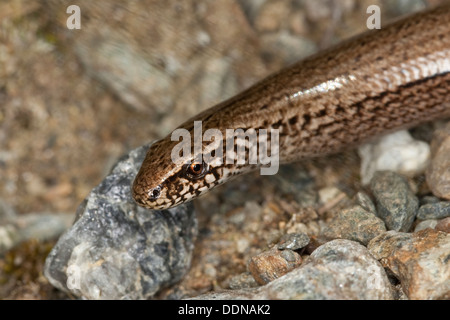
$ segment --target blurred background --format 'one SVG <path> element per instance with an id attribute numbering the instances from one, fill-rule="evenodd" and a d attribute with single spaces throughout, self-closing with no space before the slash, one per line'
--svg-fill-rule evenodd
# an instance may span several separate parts
<path id="1" fill-rule="evenodd" d="M 187 118 L 241 91 L 267 75 L 312 53 L 366 30 L 367 6 L 375 4 L 381 7 L 383 24 L 401 15 L 443 2 L 436 0 L 218 0 L 74 1 L 48 1 L 2 0 L 0 4 L 0 299 L 47 299 L 68 297 L 50 286 L 42 275 L 42 265 L 57 236 L 71 223 L 78 205 L 103 178 L 118 158 L 128 151 L 155 139 L 162 138 Z M 81 11 L 81 29 L 68 29 L 66 24 L 70 14 L 66 9 L 71 5 L 78 5 Z"/>

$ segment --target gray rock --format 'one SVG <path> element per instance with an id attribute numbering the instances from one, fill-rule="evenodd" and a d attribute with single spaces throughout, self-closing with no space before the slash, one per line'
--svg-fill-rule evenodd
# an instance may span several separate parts
<path id="1" fill-rule="evenodd" d="M 358 243 L 348 240 L 333 240 L 321 246 L 312 253 L 308 262 L 279 278 L 261 287 L 241 290 L 236 290 L 202 295 L 195 298 L 204 300 L 215 299 L 283 299 L 393 299 L 393 292 L 386 274 L 380 263 L 374 259 L 367 249 Z"/>
<path id="2" fill-rule="evenodd" d="M 316 45 L 310 40 L 308 38 L 290 34 L 288 31 L 283 30 L 277 33 L 268 33 L 261 36 L 262 41 L 261 41 L 263 53 L 268 56 L 273 56 L 277 55 L 280 56 L 286 65 L 294 63 L 303 57 L 306 57 L 317 51 Z"/>
<path id="3" fill-rule="evenodd" d="M 16 215 L 10 215 L 0 218 L 0 255 L 21 243 L 30 239 L 35 239 L 40 241 L 44 241 L 57 238 L 69 227 L 74 218 L 66 214 L 38 213 L 28 213 L 30 214 Z"/>
<path id="4" fill-rule="evenodd" d="M 427 229 L 413 233 L 402 233 L 394 231 L 387 232 L 371 240 L 368 246 L 369 250 L 376 259 L 380 260 L 385 267 L 391 270 L 400 281 L 404 292 L 410 299 L 450 299 L 450 261 L 449 257 L 450 249 L 450 234 L 432 229 Z"/>
<path id="5" fill-rule="evenodd" d="M 359 206 L 355 206 L 344 210 L 335 216 L 333 220 L 329 224 L 323 231 L 322 235 L 327 239 L 346 239 L 360 242 L 365 245 L 373 238 L 378 235 L 385 232 L 386 228 L 384 222 L 373 213 L 369 212 Z"/>
<path id="6" fill-rule="evenodd" d="M 31 214 L 22 215 L 15 219 L 14 223 L 17 227 L 18 234 L 22 242 L 28 239 L 36 239 L 40 241 L 44 241 L 56 238 L 69 228 L 73 221 L 73 216 L 66 214 L 38 213 L 29 213 Z"/>
<path id="7" fill-rule="evenodd" d="M 194 239 L 197 233 L 197 223 L 193 208 L 190 204 L 163 211 L 151 211 L 140 207 L 131 199 L 130 187 L 149 145 L 134 150 L 120 160 L 105 179 L 93 190 L 77 210 L 77 217 L 73 225 L 59 240 L 47 258 L 44 273 L 52 285 L 62 290 L 87 299 L 143 299 L 151 297 L 161 288 L 172 284 L 180 280 L 189 268 Z"/>
<path id="8" fill-rule="evenodd" d="M 269 178 L 276 187 L 277 190 L 280 194 L 290 196 L 302 207 L 314 206 L 317 202 L 318 194 L 314 178 L 311 175 L 306 168 L 301 165 L 301 163 L 293 163 L 289 164 L 280 165 L 279 172 L 275 175 L 269 176 Z"/>
<path id="9" fill-rule="evenodd" d="M 440 202 L 440 199 L 434 196 L 425 196 L 419 199 L 420 206 L 421 205 L 436 203 Z"/>
<path id="10" fill-rule="evenodd" d="M 448 217 L 450 217 L 450 201 L 443 201 L 436 203 L 432 203 L 426 204 L 420 207 L 417 216 L 417 218 L 422 220 L 433 219 L 440 219 Z"/>
<path id="11" fill-rule="evenodd" d="M 355 202 L 365 210 L 374 214 L 376 214 L 376 208 L 373 202 L 370 198 L 366 193 L 359 191 L 355 196 Z"/>
<path id="12" fill-rule="evenodd" d="M 13 247 L 20 242 L 20 237 L 17 232 L 17 226 L 10 222 L 16 219 L 17 215 L 11 206 L 2 199 L 0 199 L 0 255 Z"/>
<path id="13" fill-rule="evenodd" d="M 1 225 L 0 228 L 0 254 L 2 254 L 12 248 L 20 242 L 20 239 L 16 231 L 17 231 L 14 225 L 10 224 L 5 224 L 7 225 Z"/>
<path id="14" fill-rule="evenodd" d="M 376 200 L 377 214 L 385 223 L 388 230 L 403 231 L 408 231 L 411 227 L 414 221 L 418 208 L 418 199 L 411 190 L 405 178 L 396 173 L 388 171 L 380 171 L 375 173 L 375 174 L 371 181 L 371 189 Z"/>
<path id="15" fill-rule="evenodd" d="M 229 284 L 230 289 L 236 290 L 237 289 L 242 289 L 247 288 L 258 287 L 259 285 L 251 274 L 250 272 L 245 272 L 238 275 L 234 276 L 230 279 Z"/>
<path id="16" fill-rule="evenodd" d="M 9 221 L 15 218 L 16 216 L 16 214 L 13 208 L 7 203 L 2 199 L 0 199 L 0 223 L 2 223 L 2 225 L 5 221 Z"/>
<path id="17" fill-rule="evenodd" d="M 406 14 L 425 9 L 425 5 L 424 1 L 420 0 L 410 0 L 406 2 L 394 0 L 388 0 L 382 5 L 386 7 L 385 11 L 386 10 L 390 10 L 387 12 L 395 12 L 395 13 L 400 15 L 402 14 Z"/>
<path id="18" fill-rule="evenodd" d="M 428 228 L 434 229 L 437 224 L 438 224 L 438 220 L 434 219 L 428 219 L 430 220 L 425 220 L 420 222 L 415 226 L 414 231 L 415 232 L 417 232 L 425 229 Z"/>
<path id="19" fill-rule="evenodd" d="M 283 235 L 278 244 L 277 248 L 280 250 L 288 249 L 292 250 L 296 250 L 300 249 L 304 247 L 309 243 L 310 239 L 307 234 L 303 233 L 291 233 Z"/>

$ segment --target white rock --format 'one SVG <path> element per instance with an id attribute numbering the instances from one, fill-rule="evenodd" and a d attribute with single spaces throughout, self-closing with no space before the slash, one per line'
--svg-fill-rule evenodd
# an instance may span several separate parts
<path id="1" fill-rule="evenodd" d="M 333 200 L 343 193 L 341 190 L 335 187 L 327 187 L 320 189 L 318 192 L 321 203 L 325 204 Z"/>
<path id="2" fill-rule="evenodd" d="M 364 185 L 368 184 L 376 171 L 386 170 L 393 171 L 409 176 L 413 176 L 424 171 L 428 164 L 430 159 L 430 148 L 428 144 L 422 141 L 414 140 L 407 130 L 403 130 L 384 136 L 377 140 L 363 145 L 358 148 L 358 152 L 361 158 L 361 178 Z"/>

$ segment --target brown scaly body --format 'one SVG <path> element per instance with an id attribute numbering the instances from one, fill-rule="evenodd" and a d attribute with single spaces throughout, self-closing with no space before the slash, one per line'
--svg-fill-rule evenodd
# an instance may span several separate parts
<path id="1" fill-rule="evenodd" d="M 450 115 L 450 6 L 444 6 L 425 12 L 416 14 L 376 31 L 369 32 L 348 40 L 339 45 L 314 55 L 265 79 L 234 97 L 197 115 L 179 126 L 193 132 L 193 121 L 202 121 L 203 129 L 216 128 L 220 130 L 241 128 L 268 129 L 280 129 L 280 162 L 287 162 L 334 153 L 379 135 Z M 171 135 L 152 145 L 133 184 L 133 197 L 140 205 L 154 209 L 163 209 L 189 201 L 231 178 L 256 166 L 210 165 L 202 175 L 193 179 L 186 171 L 186 165 L 173 163 L 171 159 L 171 150 L 179 141 L 171 141 Z"/>

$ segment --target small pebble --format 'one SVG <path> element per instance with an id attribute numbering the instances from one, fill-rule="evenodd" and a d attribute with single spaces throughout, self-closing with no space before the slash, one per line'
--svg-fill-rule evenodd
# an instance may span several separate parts
<path id="1" fill-rule="evenodd" d="M 427 183 L 434 195 L 443 199 L 450 200 L 450 156 L 449 158 L 450 150 L 450 122 L 447 126 L 441 129 L 436 132 L 431 145 L 432 151 L 432 160 L 426 172 L 426 177 Z"/>
<path id="2" fill-rule="evenodd" d="M 295 36 L 284 30 L 279 31 L 281 32 L 264 34 L 261 36 L 263 49 L 263 53 L 268 56 L 273 57 L 281 58 L 284 64 L 290 64 L 310 55 L 318 50 L 314 42 L 305 37 Z"/>
<path id="3" fill-rule="evenodd" d="M 289 22 L 290 30 L 293 34 L 303 36 L 308 36 L 308 30 L 309 32 L 308 24 L 303 11 L 296 11 L 291 14 L 289 18 Z"/>
<path id="4" fill-rule="evenodd" d="M 437 203 L 441 201 L 440 199 L 434 196 L 425 196 L 421 198 L 420 199 L 420 205 L 430 204 L 435 203 Z"/>
<path id="5" fill-rule="evenodd" d="M 262 285 L 270 282 L 276 279 L 297 267 L 301 264 L 302 260 L 301 256 L 297 253 L 289 249 L 281 251 L 274 248 L 273 249 L 263 252 L 251 258 L 248 267 L 248 269 L 257 282 Z"/>
<path id="6" fill-rule="evenodd" d="M 450 217 L 450 201 L 440 201 L 442 202 L 426 204 L 420 207 L 418 211 L 417 218 L 422 220 L 431 219 L 440 219 L 448 217 Z"/>
<path id="7" fill-rule="evenodd" d="M 291 8 L 289 3 L 285 1 L 281 0 L 275 1 L 268 1 L 263 4 L 259 11 L 255 21 L 255 27 L 257 31 L 262 32 L 273 32 L 279 30 L 282 26 L 283 23 L 286 23 L 286 19 L 285 17 L 289 16 Z"/>
<path id="8" fill-rule="evenodd" d="M 435 230 L 442 231 L 448 233 L 450 233 L 450 217 L 443 219 L 438 222 L 435 227 Z"/>
<path id="9" fill-rule="evenodd" d="M 344 193 L 338 188 L 333 186 L 329 186 L 331 187 L 326 187 L 321 189 L 318 191 L 319 199 L 321 203 L 325 204 L 339 197 L 339 196 Z"/>
<path id="10" fill-rule="evenodd" d="M 308 18 L 315 22 L 319 22 L 321 20 L 325 19 L 329 19 L 332 15 L 332 9 L 328 2 L 325 0 L 321 0 L 317 1 L 305 1 L 304 4 L 306 12 Z"/>
<path id="11" fill-rule="evenodd" d="M 256 287 L 259 286 L 259 285 L 251 274 L 250 272 L 245 272 L 238 275 L 232 277 L 229 281 L 229 288 L 233 290 L 248 288 Z"/>
<path id="12" fill-rule="evenodd" d="M 425 2 L 422 0 L 413 0 L 403 1 L 391 0 L 385 2 L 383 10 L 390 10 L 387 12 L 394 12 L 398 14 L 406 14 L 417 11 L 422 10 L 425 8 Z"/>
<path id="13" fill-rule="evenodd" d="M 404 177 L 396 173 L 388 171 L 380 171 L 375 173 L 375 174 L 371 181 L 371 189 L 376 201 L 377 214 L 385 223 L 388 230 L 403 231 L 408 231 L 411 227 L 414 221 L 418 207 L 418 199 L 410 189 L 408 183 Z"/>
<path id="14" fill-rule="evenodd" d="M 6 202 L 2 199 L 0 197 L 0 223 L 4 223 L 5 221 L 9 221 L 13 220 L 16 216 L 16 214 L 13 208 Z"/>
<path id="15" fill-rule="evenodd" d="M 298 222 L 292 222 L 292 218 L 291 221 L 288 222 L 286 226 L 286 232 L 289 233 L 303 233 L 307 234 L 308 232 L 308 228 L 304 223 Z"/>
<path id="16" fill-rule="evenodd" d="M 12 248 L 20 242 L 19 238 L 17 234 L 16 229 L 13 225 L 7 224 L 9 225 L 1 225 L 0 228 L 0 255 L 4 253 Z"/>
<path id="17" fill-rule="evenodd" d="M 402 233 L 394 231 L 387 232 L 371 240 L 368 246 L 368 248 L 372 255 L 382 263 L 384 267 L 389 268 L 400 281 L 404 291 L 409 299 L 427 300 L 430 299 L 450 299 L 450 261 L 449 257 L 450 249 L 450 234 L 429 228 L 415 233 Z"/>
<path id="18" fill-rule="evenodd" d="M 385 225 L 383 221 L 372 213 L 365 210 L 359 206 L 355 206 L 344 210 L 335 216 L 328 226 L 324 230 L 322 235 L 327 239 L 331 240 L 334 239 L 345 239 L 357 241 L 363 244 L 367 244 L 374 237 L 386 231 Z"/>
<path id="19" fill-rule="evenodd" d="M 287 234 L 283 236 L 280 240 L 278 244 L 278 249 L 281 250 L 289 249 L 292 250 L 296 250 L 300 249 L 304 247 L 309 243 L 310 239 L 307 234 L 303 233 L 294 233 L 290 234 Z"/>
<path id="20" fill-rule="evenodd" d="M 438 224 L 438 220 L 434 219 L 428 219 L 430 220 L 425 220 L 418 223 L 414 229 L 414 232 L 417 232 L 425 229 L 428 228 L 434 229 L 437 224 Z"/>
<path id="21" fill-rule="evenodd" d="M 239 238 L 236 242 L 236 248 L 237 252 L 242 253 L 243 253 L 249 248 L 250 244 L 248 239 L 244 238 L 240 239 Z"/>

